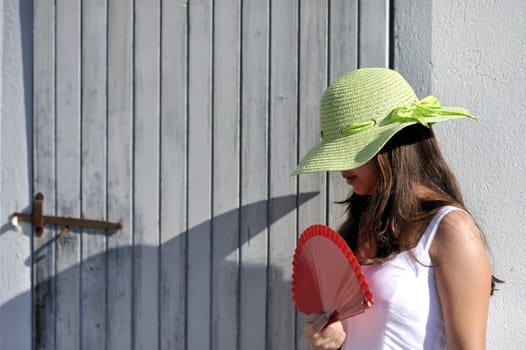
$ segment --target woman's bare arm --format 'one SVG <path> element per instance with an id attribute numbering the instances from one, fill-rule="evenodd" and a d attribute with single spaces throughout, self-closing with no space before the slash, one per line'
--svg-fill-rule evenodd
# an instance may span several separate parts
<path id="1" fill-rule="evenodd" d="M 446 215 L 440 224 L 430 250 L 430 255 L 435 269 L 436 283 L 444 319 L 448 350 L 474 350 L 485 349 L 486 328 L 491 287 L 491 269 L 487 253 L 477 227 L 469 214 L 461 211 L 453 211 Z"/>

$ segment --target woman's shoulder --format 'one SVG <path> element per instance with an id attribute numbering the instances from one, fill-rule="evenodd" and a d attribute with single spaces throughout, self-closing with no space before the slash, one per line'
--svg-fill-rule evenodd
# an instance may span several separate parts
<path id="1" fill-rule="evenodd" d="M 466 211 L 457 207 L 448 207 L 451 208 L 438 224 L 437 233 L 444 239 L 451 239 L 474 238 L 480 238 L 479 230 L 472 216 Z"/>
<path id="2" fill-rule="evenodd" d="M 456 252 L 463 254 L 467 253 L 471 249 L 479 249 L 480 244 L 482 244 L 482 237 L 478 228 L 472 216 L 467 211 L 460 209 L 458 210 L 454 209 L 449 211 L 442 218 L 438 225 L 437 230 L 430 249 L 430 254 L 432 258 L 438 259 L 442 256 L 451 254 Z"/>

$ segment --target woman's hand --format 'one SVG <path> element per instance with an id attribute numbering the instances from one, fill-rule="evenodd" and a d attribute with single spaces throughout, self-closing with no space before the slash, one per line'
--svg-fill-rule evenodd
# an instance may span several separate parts
<path id="1" fill-rule="evenodd" d="M 340 321 L 334 322 L 327 326 L 328 318 L 321 314 L 310 314 L 304 324 L 304 335 L 311 343 L 316 350 L 335 350 L 340 348 L 345 341 L 346 335 L 343 329 L 343 325 Z"/>

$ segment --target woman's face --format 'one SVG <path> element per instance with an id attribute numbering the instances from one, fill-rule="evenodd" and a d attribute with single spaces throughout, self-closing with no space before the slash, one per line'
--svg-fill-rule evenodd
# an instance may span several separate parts
<path id="1" fill-rule="evenodd" d="M 374 191 L 376 185 L 377 169 L 376 159 L 374 157 L 373 159 L 359 167 L 351 170 L 341 171 L 342 178 L 345 178 L 346 182 L 353 187 L 354 192 L 359 195 L 372 195 Z"/>

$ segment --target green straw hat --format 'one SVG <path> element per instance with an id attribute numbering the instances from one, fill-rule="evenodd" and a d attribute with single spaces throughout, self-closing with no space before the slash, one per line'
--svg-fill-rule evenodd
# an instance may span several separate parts
<path id="1" fill-rule="evenodd" d="M 419 100 L 406 80 L 398 72 L 385 68 L 366 68 L 353 71 L 342 77 L 329 86 L 321 97 L 320 108 L 320 119 L 321 141 L 306 154 L 292 174 L 296 175 L 306 173 L 349 170 L 359 167 L 374 157 L 397 132 L 406 127 L 419 123 L 427 127 L 433 123 L 467 117 L 477 120 L 467 109 L 452 107 L 442 107 L 436 98 L 432 96 Z"/>

